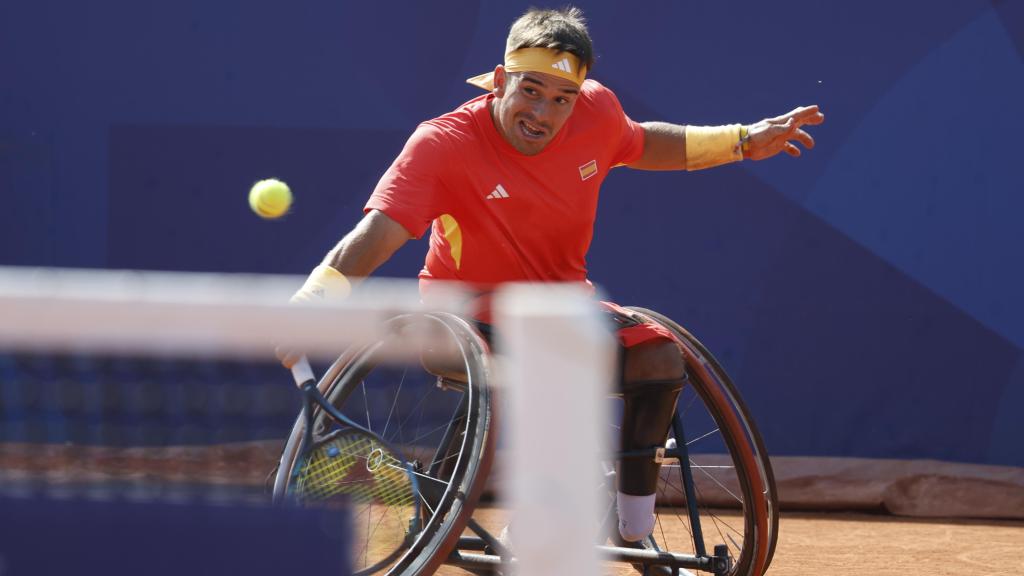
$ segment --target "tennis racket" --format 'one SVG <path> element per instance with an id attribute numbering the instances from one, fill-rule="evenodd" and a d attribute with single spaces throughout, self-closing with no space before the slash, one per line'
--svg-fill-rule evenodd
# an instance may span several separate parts
<path id="1" fill-rule="evenodd" d="M 292 500 L 303 505 L 349 506 L 354 523 L 361 528 L 352 531 L 355 535 L 351 548 L 351 561 L 357 568 L 356 574 L 375 572 L 393 563 L 412 542 L 422 525 L 420 492 L 415 471 L 398 449 L 338 411 L 320 392 L 308 360 L 303 356 L 291 369 L 294 380 L 302 395 L 302 416 L 305 428 L 296 459 L 292 467 L 288 493 Z M 327 425 L 314 428 L 317 409 L 325 414 Z"/>

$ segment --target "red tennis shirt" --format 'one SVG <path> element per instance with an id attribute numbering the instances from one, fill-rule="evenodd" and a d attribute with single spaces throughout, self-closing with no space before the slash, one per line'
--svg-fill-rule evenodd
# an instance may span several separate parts
<path id="1" fill-rule="evenodd" d="M 378 183 L 364 210 L 379 209 L 418 238 L 432 225 L 425 265 L 419 275 L 424 291 L 432 280 L 458 280 L 486 289 L 498 283 L 512 281 L 583 282 L 587 280 L 586 254 L 592 238 L 600 185 L 612 167 L 637 160 L 643 151 L 644 135 L 642 127 L 626 116 L 613 92 L 592 79 L 584 81 L 572 114 L 555 137 L 540 153 L 531 156 L 520 153 L 504 140 L 493 123 L 488 104 L 494 95 L 486 94 L 470 101 L 449 113 L 420 124 L 402 151 Z"/>

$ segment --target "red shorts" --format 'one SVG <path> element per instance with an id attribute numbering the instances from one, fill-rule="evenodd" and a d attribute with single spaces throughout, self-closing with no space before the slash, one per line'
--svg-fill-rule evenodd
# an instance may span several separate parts
<path id="1" fill-rule="evenodd" d="M 617 330 L 617 336 L 623 348 L 629 348 L 647 342 L 663 339 L 673 342 L 677 342 L 675 335 L 662 325 L 646 321 L 635 313 L 614 303 L 601 301 L 601 305 L 605 310 L 613 315 L 623 326 Z M 627 322 L 619 321 L 619 318 L 625 318 Z"/>
<path id="2" fill-rule="evenodd" d="M 620 344 L 625 348 L 630 348 L 644 343 L 662 339 L 674 342 L 679 342 L 674 334 L 668 329 L 658 324 L 648 321 L 636 313 L 614 303 L 600 300 L 600 304 L 618 326 L 616 333 Z M 489 290 L 484 290 L 472 296 L 468 304 L 471 316 L 489 341 L 492 330 L 491 325 L 491 303 L 493 292 Z M 434 283 L 421 279 L 420 284 L 424 301 L 429 301 L 429 286 Z"/>

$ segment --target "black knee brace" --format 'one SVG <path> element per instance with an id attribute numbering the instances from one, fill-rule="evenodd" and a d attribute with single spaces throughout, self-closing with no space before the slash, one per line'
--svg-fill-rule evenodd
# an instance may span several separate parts
<path id="1" fill-rule="evenodd" d="M 664 445 L 672 420 L 678 395 L 688 379 L 685 373 L 682 378 L 667 380 L 648 380 L 622 383 L 621 391 L 624 402 L 624 408 L 620 439 L 622 451 L 660 447 Z M 660 466 L 652 458 L 635 458 L 623 460 L 619 469 L 619 491 L 632 495 L 647 495 L 656 492 Z"/>

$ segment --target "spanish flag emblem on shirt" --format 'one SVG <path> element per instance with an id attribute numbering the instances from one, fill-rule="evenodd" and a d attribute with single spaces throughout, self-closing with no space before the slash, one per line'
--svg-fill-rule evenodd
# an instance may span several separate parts
<path id="1" fill-rule="evenodd" d="M 579 170 L 581 178 L 584 181 L 593 176 L 598 172 L 596 160 L 591 160 L 591 161 L 579 167 Z"/>

